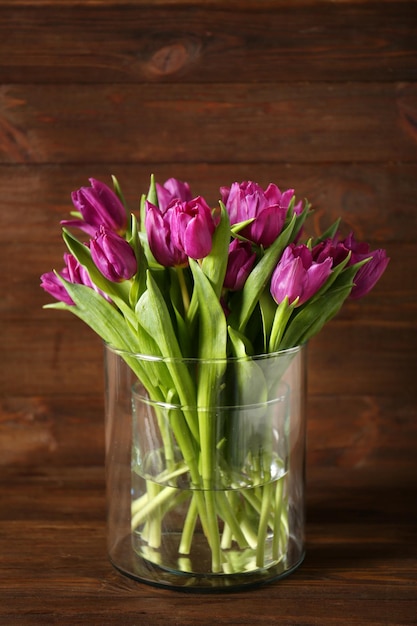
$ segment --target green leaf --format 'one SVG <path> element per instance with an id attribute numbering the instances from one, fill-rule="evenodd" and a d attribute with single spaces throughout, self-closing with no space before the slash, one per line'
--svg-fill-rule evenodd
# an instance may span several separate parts
<path id="1" fill-rule="evenodd" d="M 251 218 L 247 220 L 246 220 L 236 223 L 231 226 L 231 232 L 234 237 L 244 241 L 249 241 L 248 239 L 240 235 L 240 231 L 244 229 L 247 226 L 254 222 L 255 218 Z"/>
<path id="2" fill-rule="evenodd" d="M 181 351 L 185 358 L 192 357 L 193 344 L 192 343 L 192 338 L 190 334 L 190 326 L 184 319 L 176 306 L 172 304 L 173 310 L 175 316 L 177 332 L 178 339 Z"/>
<path id="3" fill-rule="evenodd" d="M 139 214 L 140 222 L 139 220 L 140 232 L 141 239 L 142 241 L 143 246 L 144 244 L 143 238 L 147 241 L 145 224 L 146 212 L 146 194 L 142 194 L 141 197 L 139 207 Z"/>
<path id="4" fill-rule="evenodd" d="M 229 326 L 228 331 L 233 349 L 234 353 L 239 360 L 233 366 L 235 370 L 237 390 L 236 391 L 237 395 L 233 402 L 234 406 L 254 405 L 266 402 L 268 398 L 268 393 L 266 381 L 262 370 L 256 362 L 247 355 L 247 346 L 244 337 L 239 333 Z"/>
<path id="5" fill-rule="evenodd" d="M 220 201 L 221 214 L 220 221 L 216 228 L 213 236 L 211 252 L 202 261 L 201 266 L 204 273 L 209 280 L 218 299 L 219 299 L 223 285 L 227 267 L 229 246 L 231 237 L 229 216 L 223 203 Z"/>
<path id="6" fill-rule="evenodd" d="M 150 178 L 150 184 L 147 196 L 147 200 L 154 205 L 158 207 L 159 206 L 157 192 L 155 178 L 153 174 L 152 174 Z"/>
<path id="7" fill-rule="evenodd" d="M 108 295 L 111 299 L 122 312 L 125 317 L 134 328 L 136 327 L 136 318 L 132 310 L 129 305 L 129 292 L 132 281 L 125 281 L 118 283 L 111 282 L 103 276 L 96 266 L 91 256 L 90 250 L 70 233 L 65 229 L 63 229 L 63 238 L 69 250 L 83 267 L 88 271 L 90 278 L 96 287 Z"/>
<path id="8" fill-rule="evenodd" d="M 162 395 L 158 388 L 160 383 L 159 372 L 155 372 L 152 362 L 144 363 L 129 353 L 148 354 L 158 354 L 158 349 L 151 337 L 142 328 L 139 335 L 135 334 L 119 311 L 99 294 L 91 288 L 83 285 L 69 283 L 59 276 L 76 305 L 67 305 L 63 303 L 56 303 L 53 307 L 68 310 L 81 319 L 105 342 L 114 348 L 122 351 L 121 355 L 132 370 L 136 374 L 150 394 L 153 399 L 163 401 L 165 390 L 162 390 Z M 125 350 L 128 354 L 123 354 Z"/>
<path id="9" fill-rule="evenodd" d="M 357 266 L 350 266 L 343 271 L 326 291 L 319 297 L 307 302 L 296 310 L 286 331 L 281 342 L 280 349 L 285 349 L 297 346 L 306 342 L 320 331 L 325 324 L 337 314 L 351 290 L 353 286 L 353 279 L 357 270 Z"/>
<path id="10" fill-rule="evenodd" d="M 200 364 L 200 371 L 198 389 L 198 404 L 202 407 L 212 407 L 218 392 L 218 385 L 225 368 L 225 362 L 227 351 L 227 331 L 226 320 L 223 310 L 210 282 L 196 261 L 190 259 L 190 266 L 195 282 L 195 288 L 199 303 L 199 358 L 207 362 Z"/>
<path id="11" fill-rule="evenodd" d="M 118 283 L 114 283 L 105 278 L 96 266 L 91 256 L 91 253 L 88 247 L 71 234 L 65 227 L 63 230 L 63 238 L 66 245 L 69 250 L 83 267 L 87 270 L 92 281 L 96 286 L 103 291 L 113 299 L 119 300 L 121 299 L 128 303 L 128 296 L 129 288 L 128 281 Z"/>
<path id="12" fill-rule="evenodd" d="M 269 341 L 268 352 L 277 352 L 280 348 L 280 344 L 289 320 L 298 299 L 294 303 L 290 304 L 287 295 L 282 302 L 277 306 L 274 318 Z"/>
<path id="13" fill-rule="evenodd" d="M 266 352 L 268 351 L 269 339 L 276 311 L 277 306 L 271 295 L 269 291 L 265 289 L 261 294 L 259 300 L 262 323 L 263 333 L 263 351 Z"/>
<path id="14" fill-rule="evenodd" d="M 201 267 L 203 272 L 209 280 L 214 292 L 216 299 L 219 300 L 223 286 L 228 260 L 228 251 L 231 238 L 230 222 L 229 217 L 224 204 L 220 202 L 221 214 L 220 219 L 213 236 L 212 251 L 201 261 Z M 189 309 L 187 313 L 187 320 L 190 325 L 194 326 L 200 300 L 199 296 L 195 288 L 193 292 Z"/>
<path id="15" fill-rule="evenodd" d="M 188 293 L 188 275 L 185 277 L 185 268 L 169 268 L 168 275 L 170 279 L 169 286 L 169 290 L 170 306 L 174 315 L 176 326 L 176 331 L 181 351 L 184 357 L 191 357 L 193 348 L 192 341 L 192 333 L 190 324 L 184 319 L 186 309 L 183 298 L 183 288 L 186 292 L 185 298 L 187 301 Z"/>
<path id="16" fill-rule="evenodd" d="M 142 295 L 137 303 L 135 311 L 140 324 L 155 340 L 159 347 L 164 358 L 173 359 L 182 359 L 182 355 L 172 323 L 171 317 L 166 303 L 157 284 L 150 271 L 148 269 L 147 274 L 147 289 Z"/>
<path id="17" fill-rule="evenodd" d="M 116 177 L 117 176 L 112 175 L 111 177 L 112 179 L 114 190 L 117 196 L 123 205 L 124 206 L 126 207 L 126 202 L 119 183 Z"/>
<path id="18" fill-rule="evenodd" d="M 200 333 L 199 338 L 199 357 L 202 359 L 226 359 L 227 333 L 226 320 L 224 312 L 217 296 L 209 280 L 206 276 L 197 262 L 190 258 L 190 267 L 194 278 L 196 294 L 198 298 L 199 306 Z"/>
<path id="19" fill-rule="evenodd" d="M 67 281 L 57 274 L 74 302 L 76 306 L 68 306 L 67 309 L 83 320 L 90 327 L 106 342 L 117 348 L 134 352 L 139 349 L 139 344 L 135 335 L 123 316 L 115 307 L 99 294 L 91 288 L 84 285 L 74 284 Z"/>
<path id="20" fill-rule="evenodd" d="M 340 224 L 340 218 L 338 218 L 333 225 L 332 225 L 317 238 L 316 238 L 314 242 L 314 246 L 321 242 L 326 240 L 327 239 L 333 239 L 333 238 L 337 232 Z"/>
<path id="21" fill-rule="evenodd" d="M 147 277 L 147 289 L 142 295 L 136 306 L 136 313 L 141 325 L 156 342 L 165 361 L 166 369 L 169 373 L 169 377 L 161 371 L 161 377 L 165 388 L 170 389 L 175 388 L 186 418 L 187 423 L 194 438 L 198 440 L 198 427 L 194 410 L 192 407 L 196 407 L 196 389 L 182 354 L 167 305 L 152 274 L 148 270 Z"/>
<path id="22" fill-rule="evenodd" d="M 146 214 L 146 201 L 148 201 L 156 206 L 159 206 L 154 174 L 152 174 L 150 178 L 150 184 L 149 189 L 147 194 L 142 194 L 139 207 L 140 213 L 140 227 L 141 239 L 143 237 L 142 243 L 145 251 L 147 258 L 149 249 L 147 242 L 145 222 Z"/>
<path id="23" fill-rule="evenodd" d="M 134 251 L 137 263 L 137 272 L 132 282 L 129 294 L 129 300 L 130 306 L 134 309 L 138 300 L 146 288 L 146 273 L 148 266 L 146 258 L 140 239 L 138 229 L 138 225 L 136 217 L 132 213 L 131 220 L 131 236 L 128 242 Z"/>
<path id="24" fill-rule="evenodd" d="M 127 203 L 126 202 L 119 183 L 117 179 L 113 174 L 111 177 L 112 179 L 114 191 L 124 207 L 125 207 L 126 215 L 126 222 L 128 226 L 128 228 L 127 235 L 130 236 L 130 213 L 127 207 Z"/>
<path id="25" fill-rule="evenodd" d="M 204 487 L 209 490 L 213 489 L 213 480 L 215 473 L 216 415 L 212 413 L 217 405 L 221 382 L 226 368 L 227 327 L 224 312 L 210 282 L 197 262 L 190 258 L 190 266 L 194 279 L 199 305 L 199 353 L 198 388 L 197 395 L 199 436 L 201 455 L 201 472 Z M 217 537 L 217 527 L 215 523 L 214 510 L 211 505 L 210 496 L 212 492 L 208 490 L 206 500 L 211 538 Z"/>
<path id="26" fill-rule="evenodd" d="M 250 317 L 258 302 L 263 291 L 268 283 L 272 273 L 275 268 L 284 249 L 288 244 L 294 234 L 294 230 L 298 222 L 296 218 L 300 217 L 294 214 L 289 223 L 272 245 L 267 249 L 263 257 L 254 268 L 250 274 L 240 295 L 237 299 L 237 305 L 234 303 L 230 319 L 231 325 L 243 332 Z"/>

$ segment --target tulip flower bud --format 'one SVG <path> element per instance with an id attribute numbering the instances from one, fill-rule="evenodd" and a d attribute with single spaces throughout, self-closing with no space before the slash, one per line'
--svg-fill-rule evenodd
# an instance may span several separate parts
<path id="1" fill-rule="evenodd" d="M 362 242 L 356 242 L 353 233 L 351 233 L 342 243 L 346 249 L 351 251 L 350 265 L 354 264 L 365 259 L 371 259 L 362 266 L 361 266 L 355 276 L 354 281 L 355 284 L 349 296 L 353 299 L 361 298 L 370 292 L 384 272 L 390 260 L 387 256 L 385 250 L 379 249 L 371 252 L 369 244 Z"/>
<path id="2" fill-rule="evenodd" d="M 71 194 L 73 205 L 81 214 L 83 219 L 77 219 L 61 221 L 61 225 L 77 227 L 93 236 L 102 225 L 111 230 L 120 234 L 126 231 L 127 220 L 126 211 L 123 205 L 116 194 L 105 184 L 95 179 L 90 178 L 91 187 L 83 187 Z"/>
<path id="3" fill-rule="evenodd" d="M 368 243 L 364 242 L 357 242 L 352 232 L 344 240 L 338 241 L 336 237 L 332 239 L 328 239 L 316 245 L 312 251 L 313 259 L 318 262 L 327 257 L 331 257 L 333 262 L 333 268 L 340 263 L 350 254 L 349 265 L 353 265 L 365 259 L 369 259 L 369 261 L 359 268 L 354 279 L 355 284 L 350 294 L 351 299 L 356 299 L 365 296 L 375 285 L 384 272 L 390 260 L 387 256 L 385 250 L 379 249 L 371 251 Z"/>
<path id="4" fill-rule="evenodd" d="M 233 291 L 237 291 L 242 289 L 253 267 L 257 255 L 252 251 L 252 247 L 250 243 L 234 239 L 229 247 L 228 261 L 224 283 L 225 288 Z"/>
<path id="5" fill-rule="evenodd" d="M 210 208 L 202 197 L 198 197 L 185 203 L 175 199 L 166 209 L 160 209 L 149 202 L 145 203 L 147 208 L 145 223 L 150 249 L 156 260 L 165 267 L 187 265 L 188 258 L 201 259 L 208 255 L 212 247 L 212 239 L 215 228 L 215 223 Z"/>
<path id="6" fill-rule="evenodd" d="M 174 178 L 170 178 L 162 185 L 156 183 L 159 208 L 164 212 L 174 199 L 183 202 L 187 202 L 192 200 L 192 196 L 189 184 Z"/>
<path id="7" fill-rule="evenodd" d="M 57 300 L 66 304 L 71 305 L 75 305 L 72 299 L 69 295 L 63 284 L 58 277 L 54 272 L 50 271 L 41 275 L 41 286 L 46 292 Z M 69 280 L 68 271 L 65 267 L 61 272 L 61 276 L 67 280 Z"/>
<path id="8" fill-rule="evenodd" d="M 72 254 L 64 253 L 65 267 L 60 271 L 60 276 L 71 283 L 84 285 L 94 289 L 109 300 L 108 296 L 102 293 L 92 282 L 87 271 L 77 260 Z M 41 286 L 51 295 L 58 300 L 73 306 L 74 303 L 57 275 L 53 272 L 49 272 L 41 276 Z"/>
<path id="9" fill-rule="evenodd" d="M 184 251 L 187 256 L 193 259 L 201 259 L 205 257 L 210 253 L 212 246 L 212 239 L 215 229 L 215 224 L 211 209 L 203 198 L 200 196 L 188 202 L 177 202 L 174 206 L 174 210 L 172 222 L 172 236 L 175 244 Z"/>
<path id="10" fill-rule="evenodd" d="M 314 295 L 323 285 L 331 273 L 332 261 L 330 257 L 326 258 L 320 262 L 314 262 L 312 253 L 308 247 L 304 245 L 295 246 L 294 244 L 290 244 L 285 250 L 273 273 L 271 280 L 271 293 L 275 301 L 280 304 L 287 296 L 290 305 L 298 298 L 297 307 L 304 303 Z"/>
<path id="11" fill-rule="evenodd" d="M 370 292 L 385 270 L 390 260 L 383 249 L 378 249 L 369 254 L 367 258 L 371 259 L 359 269 L 354 280 L 355 284 L 349 296 L 353 299 L 361 298 Z"/>
<path id="12" fill-rule="evenodd" d="M 282 193 L 275 184 L 269 184 L 265 192 L 259 184 L 250 181 L 240 183 L 234 182 L 230 188 L 224 187 L 220 189 L 222 200 L 229 214 L 231 225 L 252 219 L 252 223 L 240 231 L 241 235 L 253 242 L 266 248 L 274 242 L 283 228 L 289 205 L 294 195 L 294 190 L 290 189 Z M 293 209 L 298 215 L 302 209 L 302 204 L 298 203 Z"/>
<path id="13" fill-rule="evenodd" d="M 79 263 L 75 257 L 71 254 L 65 253 L 64 257 L 68 274 L 68 280 L 72 283 L 79 284 L 83 284 L 90 287 L 93 287 L 93 284 L 86 269 Z"/>
<path id="14" fill-rule="evenodd" d="M 113 282 L 119 282 L 130 279 L 137 272 L 137 261 L 133 250 L 126 240 L 114 232 L 101 225 L 99 232 L 90 243 L 91 256 L 98 269 L 109 280 Z"/>
<path id="15" fill-rule="evenodd" d="M 172 239 L 172 232 L 171 223 L 174 210 L 171 208 L 161 209 L 147 201 L 146 204 L 146 212 L 145 225 L 150 249 L 157 262 L 165 267 L 169 267 L 186 265 L 188 262 L 187 256 L 182 249 L 177 248 Z"/>

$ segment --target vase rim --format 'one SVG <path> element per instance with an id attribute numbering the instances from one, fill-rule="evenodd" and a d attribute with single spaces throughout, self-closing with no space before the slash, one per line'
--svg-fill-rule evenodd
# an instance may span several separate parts
<path id="1" fill-rule="evenodd" d="M 214 362 L 236 362 L 248 360 L 258 361 L 276 358 L 280 358 L 298 353 L 302 351 L 306 344 L 302 344 L 274 352 L 249 355 L 245 357 L 233 356 L 229 356 L 217 358 L 184 357 L 166 357 L 159 355 L 145 354 L 116 347 L 104 341 L 105 349 L 120 356 L 128 356 L 145 361 L 154 362 L 168 362 L 199 363 L 203 362 L 207 363 Z"/>

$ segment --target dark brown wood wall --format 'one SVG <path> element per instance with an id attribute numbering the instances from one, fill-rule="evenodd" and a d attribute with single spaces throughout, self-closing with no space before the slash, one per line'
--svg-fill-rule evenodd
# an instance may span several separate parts
<path id="1" fill-rule="evenodd" d="M 336 626 L 416 625 L 417 605 L 416 497 L 417 489 L 417 246 L 417 0 L 0 0 L 0 335 L 2 350 L 0 376 L 0 624 L 78 624 L 166 626 L 274 624 Z M 94 177 L 110 182 L 110 174 L 116 174 L 133 210 L 153 171 L 161 182 L 171 176 L 188 180 L 194 190 L 216 203 L 220 185 L 246 179 L 295 188 L 298 197 L 308 196 L 315 209 L 311 230 L 318 232 L 341 215 L 346 228 L 377 247 L 385 247 L 392 260 L 384 276 L 367 299 L 352 302 L 310 343 L 307 476 L 307 557 L 302 567 L 288 579 L 258 590 L 214 597 L 176 594 L 134 583 L 113 571 L 106 558 L 102 354 L 100 339 L 69 314 L 41 309 L 50 299 L 39 287 L 39 274 L 62 266 L 63 245 L 58 224 L 71 211 L 70 192 Z"/>
<path id="2" fill-rule="evenodd" d="M 39 274 L 62 265 L 63 248 L 58 223 L 71 210 L 70 193 L 92 176 L 109 182 L 111 173 L 117 176 L 133 209 L 153 172 L 161 182 L 172 175 L 190 182 L 194 190 L 216 203 L 219 185 L 249 178 L 263 184 L 273 181 L 311 199 L 315 209 L 312 227 L 318 232 L 341 214 L 347 232 L 350 228 L 375 247 L 385 247 L 392 260 L 384 277 L 366 300 L 350 303 L 309 346 L 309 464 L 385 467 L 406 473 L 415 468 L 417 312 L 415 277 L 417 273 L 417 4 L 413 1 L 211 1 L 131 1 L 0 0 L 0 190 L 2 295 L 0 305 L 3 354 L 1 370 L 0 464 L 102 464 L 103 455 L 102 410 L 102 357 L 100 341 L 76 319 L 65 313 L 41 309 L 51 299 L 39 289 Z"/>

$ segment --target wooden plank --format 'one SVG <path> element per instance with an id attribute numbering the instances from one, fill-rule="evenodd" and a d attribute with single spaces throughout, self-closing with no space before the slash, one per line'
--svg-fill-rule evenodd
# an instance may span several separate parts
<path id="1" fill-rule="evenodd" d="M 118 0 L 82 0 L 81 4 L 79 0 L 36 0 L 36 6 L 43 7 L 51 9 L 57 6 L 67 8 L 69 7 L 90 6 L 97 8 L 110 6 L 114 7 Z M 292 5 L 303 8 L 313 4 L 321 6 L 338 4 L 343 5 L 362 5 L 371 6 L 374 4 L 384 5 L 385 4 L 392 4 L 393 0 L 292 0 Z M 257 8 L 268 9 L 281 6 L 287 6 L 287 0 L 228 0 L 228 4 L 233 10 L 237 7 L 247 10 L 251 9 L 256 10 Z M 196 7 L 196 0 L 124 0 L 123 5 L 128 6 L 132 4 L 141 7 L 161 6 L 165 7 L 172 6 L 179 7 L 183 6 Z M 33 6 L 33 0 L 0 0 L 0 7 L 22 7 Z M 215 7 L 224 7 L 224 0 L 203 0 L 206 6 Z M 397 4 L 408 4 L 411 0 L 397 0 Z"/>
<path id="2" fill-rule="evenodd" d="M 281 189 L 294 188 L 298 198 L 308 198 L 314 209 L 314 215 L 308 220 L 308 228 L 315 234 L 322 232 L 340 216 L 346 229 L 353 229 L 358 237 L 384 245 L 388 242 L 403 242 L 414 243 L 417 226 L 417 214 L 414 201 L 417 196 L 417 163 L 359 164 L 289 164 L 252 163 L 198 164 L 158 163 L 153 165 L 125 163 L 66 165 L 0 165 L 0 186 L 2 190 L 2 228 L 0 232 L 0 242 L 39 243 L 49 248 L 51 242 L 62 242 L 59 221 L 67 218 L 72 208 L 70 192 L 88 184 L 88 177 L 94 177 L 111 185 L 111 174 L 117 175 L 131 211 L 137 211 L 141 194 L 147 191 L 151 172 L 162 183 L 171 176 L 190 182 L 194 195 L 203 195 L 213 207 L 218 203 L 220 185 L 230 185 L 233 181 L 254 180 L 265 187 L 270 182 L 275 182 Z"/>
<path id="3" fill-rule="evenodd" d="M 333 395 L 309 395 L 307 403 L 307 447 L 308 475 L 318 468 L 325 468 L 329 471 L 364 468 L 370 469 L 376 466 L 395 476 L 401 473 L 404 480 L 416 470 L 415 442 L 417 437 L 417 426 L 415 402 L 412 398 L 393 396 L 348 396 L 337 394 Z M 13 467 L 86 467 L 104 465 L 104 399 L 103 394 L 12 396 L 2 399 L 0 406 L 0 468 Z M 18 516 L 28 504 L 22 497 L 20 508 L 15 507 L 13 516 Z M 347 506 L 340 502 L 337 507 L 342 510 Z"/>
<path id="4" fill-rule="evenodd" d="M 371 6 L 374 4 L 392 4 L 393 0 L 292 0 L 293 5 L 299 7 L 307 7 L 312 4 L 320 6 L 334 4 L 357 5 L 355 4 Z M 246 10 L 260 8 L 265 9 L 288 5 L 287 0 L 229 0 L 227 5 L 234 9 L 238 6 Z M 194 7 L 199 3 L 194 0 L 124 0 L 123 5 L 128 6 L 132 4 L 143 7 L 158 6 L 166 7 L 171 6 L 179 7 L 184 6 Z M 36 6 L 52 8 L 56 6 L 63 7 L 72 7 L 80 5 L 79 0 L 36 0 Z M 0 0 L 0 7 L 22 7 L 33 6 L 33 0 Z M 106 7 L 109 6 L 114 7 L 118 0 L 82 0 L 82 6 Z M 219 7 L 224 6 L 224 0 L 203 0 L 204 4 L 211 7 Z M 397 0 L 398 4 L 411 2 L 409 0 Z"/>
<path id="5" fill-rule="evenodd" d="M 0 315 L 3 320 L 23 321 L 28 319 L 52 323 L 58 327 L 69 314 L 58 311 L 46 311 L 41 308 L 46 304 L 55 300 L 40 288 L 40 275 L 54 269 L 60 272 L 64 264 L 63 255 L 65 248 L 63 242 L 51 243 L 47 240 L 45 244 L 20 242 L 3 243 L 0 249 L 0 264 L 3 268 L 6 276 L 10 276 L 13 288 L 6 290 L 0 301 Z M 413 324 L 417 317 L 417 303 L 414 279 L 417 269 L 417 249 L 415 245 L 399 243 L 384 245 L 391 260 L 386 272 L 369 295 L 363 299 L 347 301 L 339 314 L 338 318 L 353 323 L 379 321 L 398 322 L 398 309 L 392 303 L 401 302 L 401 321 L 405 324 Z M 371 242 L 373 250 L 382 243 Z"/>
<path id="6" fill-rule="evenodd" d="M 404 393 L 415 397 L 415 370 L 416 360 L 414 347 L 417 343 L 416 324 L 372 319 L 364 321 L 335 320 L 310 342 L 309 355 L 309 389 L 312 394 L 377 394 L 386 395 Z M 100 340 L 92 331 L 76 318 L 67 318 L 63 312 L 62 323 L 49 320 L 7 321 L 4 327 L 3 349 L 7 366 L 0 372 L 0 392 L 6 395 L 88 394 L 101 392 L 103 388 L 102 351 Z"/>
<path id="7" fill-rule="evenodd" d="M 54 465 L 61 466 L 81 466 L 102 465 L 104 461 L 104 395 L 101 393 L 97 395 L 75 394 L 68 396 L 62 395 L 3 397 L 0 401 L 0 448 L 3 452 L 0 456 L 0 466 L 6 467 L 13 465 L 26 466 Z"/>
<path id="8" fill-rule="evenodd" d="M 397 325 L 382 320 L 380 324 L 374 320 L 368 324 L 335 320 L 310 342 L 309 365 L 309 388 L 312 393 L 367 394 L 377 393 L 382 395 L 403 394 L 414 397 L 415 393 L 414 385 L 416 358 L 413 346 L 417 345 L 415 334 L 417 330 L 416 324 L 402 326 L 401 320 Z"/>
<path id="9" fill-rule="evenodd" d="M 246 163 L 251 162 L 266 163 L 371 162 L 416 161 L 416 135 L 415 131 L 417 84 L 405 85 L 394 83 L 283 83 L 278 86 L 274 84 L 211 85 L 209 89 L 200 84 L 187 91 L 182 85 L 149 85 L 145 88 L 135 85 L 63 85 L 58 89 L 52 85 L 4 85 L 0 91 L 0 163 L 141 163 L 150 166 L 157 163 Z"/>
<path id="10" fill-rule="evenodd" d="M 79 2 L 75 12 L 72 2 L 17 2 L 0 4 L 0 80 L 4 83 L 35 82 L 48 83 L 147 83 L 155 81 L 195 83 L 281 81 L 353 80 L 384 81 L 395 76 L 396 80 L 413 81 L 417 78 L 416 10 L 413 1 L 389 2 L 222 2 L 199 3 L 181 2 L 108 2 Z"/>
<path id="11" fill-rule="evenodd" d="M 390 397 L 381 395 L 347 396 L 336 393 L 333 395 L 309 395 L 307 405 L 307 474 L 314 474 L 317 468 L 342 471 L 349 469 L 356 470 L 378 468 L 385 473 L 390 483 L 412 482 L 417 470 L 417 462 L 415 454 L 415 443 L 417 439 L 417 427 L 415 401 L 411 394 L 397 394 Z M 340 515 L 348 507 L 348 503 L 343 504 L 344 493 L 341 493 L 337 507 Z"/>
<path id="12" fill-rule="evenodd" d="M 205 595 L 187 595 L 167 592 L 133 582 L 114 571 L 107 560 L 105 544 L 104 479 L 102 468 L 44 468 L 38 471 L 6 472 L 0 484 L 0 499 L 9 503 L 0 509 L 0 585 L 3 601 L 0 605 L 0 621 L 6 624 L 21 623 L 35 624 L 56 623 L 65 625 L 91 623 L 109 626 L 118 620 L 126 624 L 162 625 L 166 624 L 192 626 L 196 624 L 275 624 L 278 616 L 281 624 L 295 626 L 315 622 L 328 626 L 344 626 L 348 615 L 349 622 L 369 626 L 414 624 L 417 609 L 415 572 L 416 552 L 414 521 L 416 513 L 416 503 L 411 486 L 405 482 L 395 489 L 384 490 L 385 473 L 370 473 L 365 470 L 315 472 L 309 484 L 307 511 L 307 557 L 296 573 L 286 579 L 264 587 L 235 594 Z"/>

